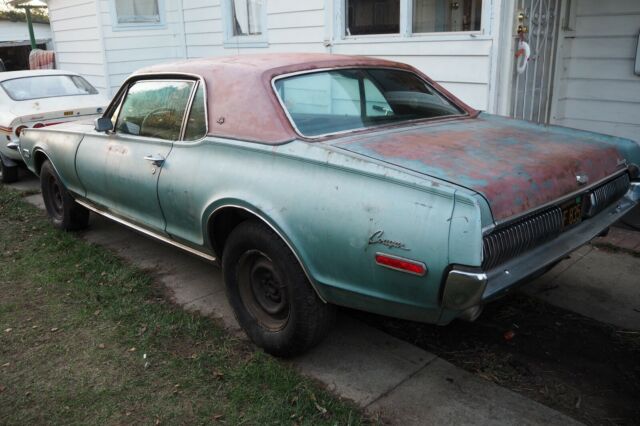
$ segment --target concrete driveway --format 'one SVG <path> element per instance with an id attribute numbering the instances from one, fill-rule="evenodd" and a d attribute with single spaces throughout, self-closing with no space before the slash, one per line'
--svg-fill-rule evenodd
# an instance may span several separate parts
<path id="1" fill-rule="evenodd" d="M 341 396 L 353 400 L 370 413 L 378 415 L 395 424 L 559 424 L 566 425 L 579 423 L 556 411 L 462 370 L 432 354 L 361 323 L 343 313 L 329 338 L 309 353 L 290 362 L 302 373 L 317 379 Z M 147 271 L 166 287 L 173 300 L 184 308 L 219 319 L 229 331 L 244 338 L 226 301 L 220 271 L 212 265 L 172 247 L 139 235 L 124 227 L 92 214 L 90 228 L 79 235 L 89 242 L 106 247 L 122 258 Z M 530 291 L 541 297 L 601 320 L 621 324 L 626 328 L 638 329 L 639 320 L 634 315 L 634 307 L 640 308 L 637 288 L 638 260 L 628 255 L 620 256 L 591 248 L 583 250 L 532 286 Z M 618 272 L 615 287 L 611 287 L 605 297 L 592 297 L 599 282 L 592 278 L 600 272 L 604 273 L 614 267 Z M 12 187 L 27 193 L 37 191 L 37 179 L 29 178 Z M 43 208 L 41 195 L 27 195 L 27 202 Z M 611 313 L 624 305 L 624 314 Z"/>

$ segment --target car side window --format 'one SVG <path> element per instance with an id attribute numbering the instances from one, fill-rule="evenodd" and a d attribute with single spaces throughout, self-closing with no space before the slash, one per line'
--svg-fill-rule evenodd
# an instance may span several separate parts
<path id="1" fill-rule="evenodd" d="M 194 141 L 203 138 L 206 134 L 207 130 L 206 111 L 204 93 L 204 84 L 200 83 L 197 89 L 187 121 L 184 139 L 186 141 Z"/>
<path id="2" fill-rule="evenodd" d="M 183 118 L 194 83 L 193 81 L 142 80 L 134 83 L 130 86 L 123 103 L 121 104 L 115 127 L 116 133 L 156 138 L 167 140 L 179 140 Z"/>

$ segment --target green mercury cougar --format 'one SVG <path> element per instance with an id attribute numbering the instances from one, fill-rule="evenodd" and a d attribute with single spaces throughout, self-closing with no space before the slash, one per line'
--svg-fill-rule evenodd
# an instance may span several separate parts
<path id="1" fill-rule="evenodd" d="M 270 54 L 196 60 L 147 68 L 135 73 L 123 85 L 101 117 L 92 122 L 76 122 L 40 129 L 24 129 L 18 149 L 29 168 L 40 176 L 43 198 L 52 223 L 62 230 L 86 228 L 92 211 L 222 266 L 228 298 L 240 324 L 257 345 L 278 356 L 296 356 L 319 342 L 330 330 L 337 305 L 415 321 L 446 324 L 457 318 L 474 320 L 484 305 L 551 267 L 569 253 L 603 232 L 637 204 L 640 197 L 640 147 L 634 141 L 554 126 L 543 126 L 477 112 L 419 71 L 405 64 L 370 58 L 321 54 Z"/>

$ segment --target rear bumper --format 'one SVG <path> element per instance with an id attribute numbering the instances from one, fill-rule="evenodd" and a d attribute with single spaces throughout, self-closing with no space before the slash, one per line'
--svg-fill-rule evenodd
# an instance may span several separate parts
<path id="1" fill-rule="evenodd" d="M 488 271 L 483 271 L 478 268 L 456 266 L 448 272 L 444 286 L 442 302 L 443 309 L 454 311 L 467 311 L 503 295 L 528 278 L 533 276 L 549 267 L 566 256 L 573 251 L 593 239 L 635 207 L 640 200 L 640 182 L 632 182 L 631 187 L 624 197 L 595 216 L 586 220 L 574 228 L 563 233 L 556 238 L 502 264 Z"/>

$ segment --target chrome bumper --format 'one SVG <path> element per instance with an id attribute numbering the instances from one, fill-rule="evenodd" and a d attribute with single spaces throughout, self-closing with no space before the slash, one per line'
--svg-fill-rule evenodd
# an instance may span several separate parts
<path id="1" fill-rule="evenodd" d="M 477 268 L 465 267 L 455 267 L 448 272 L 443 291 L 442 306 L 446 309 L 461 311 L 477 306 L 503 295 L 519 283 L 541 271 L 565 257 L 570 253 L 590 241 L 636 206 L 640 200 L 640 182 L 632 182 L 629 190 L 624 197 L 595 216 L 586 220 L 574 228 L 563 233 L 556 238 L 500 265 L 488 271 L 482 271 Z"/>

